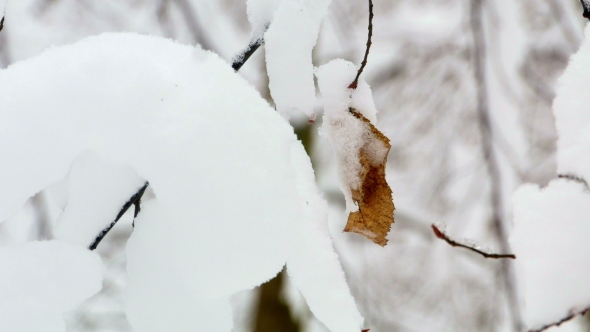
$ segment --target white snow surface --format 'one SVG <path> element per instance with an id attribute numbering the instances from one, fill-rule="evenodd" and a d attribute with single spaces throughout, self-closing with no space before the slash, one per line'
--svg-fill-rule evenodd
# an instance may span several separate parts
<path id="1" fill-rule="evenodd" d="M 587 264 L 590 260 L 590 243 L 587 239 L 590 235 L 590 194 L 581 184 L 563 179 L 552 180 L 546 188 L 540 189 L 534 185 L 524 185 L 513 195 L 515 228 L 510 238 L 510 243 L 514 251 L 519 269 L 519 283 L 525 299 L 524 317 L 529 328 L 534 329 L 559 320 L 569 315 L 570 310 L 579 311 L 590 305 L 590 289 L 587 285 L 587 281 L 590 277 L 590 269 Z"/>
<path id="2" fill-rule="evenodd" d="M 553 104 L 553 110 L 555 115 L 558 134 L 557 150 L 558 168 L 558 173 L 576 175 L 590 180 L 590 133 L 590 114 L 588 106 L 590 102 L 590 96 L 587 92 L 587 87 L 590 82 L 590 43 L 588 39 L 590 34 L 590 25 L 586 26 L 585 33 L 585 39 L 577 53 L 572 56 L 568 66 L 558 81 L 557 94 Z"/>
<path id="3" fill-rule="evenodd" d="M 585 29 L 586 39 L 578 52 L 571 57 L 569 65 L 558 82 L 557 95 L 553 105 L 559 139 L 557 145 L 558 173 L 571 175 L 574 179 L 555 179 L 545 188 L 540 189 L 532 185 L 524 185 L 514 195 L 514 229 L 510 239 L 511 245 L 517 257 L 516 262 L 519 272 L 518 277 L 524 295 L 525 309 L 525 322 L 533 329 L 558 321 L 573 312 L 579 311 L 590 306 L 590 288 L 586 285 L 590 275 L 588 264 L 590 260 L 590 222 L 590 192 L 583 181 L 590 179 L 590 114 L 589 110 L 590 96 L 587 92 L 587 88 L 590 84 L 590 42 L 588 38 L 590 31 L 590 25 Z"/>
<path id="4" fill-rule="evenodd" d="M 95 153 L 89 151 L 79 156 L 73 163 L 68 176 L 67 203 L 65 209 L 57 221 L 54 233 L 54 238 L 80 244 L 84 246 L 89 246 L 100 232 L 113 222 L 124 204 L 131 197 L 144 185 L 145 181 L 136 174 L 131 166 L 108 163 L 100 159 Z"/>
<path id="5" fill-rule="evenodd" d="M 269 88 L 277 109 L 282 114 L 287 117 L 294 111 L 300 111 L 306 114 L 311 121 L 315 119 L 314 107 L 316 102 L 313 74 L 312 51 L 316 43 L 322 19 L 327 13 L 331 0 L 283 0 L 275 10 L 272 22 L 265 36 L 266 65 L 269 78 Z"/>
<path id="6" fill-rule="evenodd" d="M 264 101 L 256 91 L 215 54 L 160 38 L 128 34 L 103 34 L 72 45 L 52 49 L 35 58 L 18 63 L 0 72 L 0 170 L 0 221 L 12 215 L 30 196 L 65 177 L 70 168 L 67 205 L 57 233 L 70 240 L 74 229 L 83 228 L 82 235 L 72 241 L 85 242 L 91 233 L 89 225 L 102 224 L 111 213 L 120 209 L 119 197 L 114 197 L 115 183 L 105 177 L 120 178 L 120 192 L 132 193 L 142 179 L 148 180 L 156 198 L 145 202 L 127 246 L 129 286 L 126 311 L 130 322 L 136 331 L 230 331 L 232 323 L 229 297 L 236 292 L 254 287 L 271 278 L 287 263 L 294 281 L 320 320 L 333 331 L 359 331 L 362 319 L 356 308 L 325 227 L 324 202 L 317 192 L 308 158 L 288 123 Z M 106 207 L 99 219 L 85 220 L 84 208 L 94 212 Z"/>
<path id="7" fill-rule="evenodd" d="M 66 332 L 63 316 L 66 312 L 73 310 L 83 301 L 97 293 L 102 287 L 103 267 L 99 255 L 77 245 L 57 241 L 32 242 L 4 247 L 0 248 L 0 329 L 4 332 Z"/>
<path id="8" fill-rule="evenodd" d="M 262 37 L 266 29 L 270 24 L 273 19 L 274 12 L 275 12 L 279 5 L 283 0 L 247 0 L 247 11 L 248 19 L 252 27 L 252 37 L 257 38 Z"/>
<path id="9" fill-rule="evenodd" d="M 364 122 L 358 119 L 349 112 L 349 108 L 353 108 L 375 125 L 377 112 L 369 85 L 360 77 L 357 88 L 353 90 L 348 88 L 355 78 L 357 71 L 356 67 L 350 62 L 340 59 L 335 59 L 317 69 L 316 74 L 320 91 L 324 102 L 324 109 L 323 124 L 321 128 L 321 134 L 329 140 L 336 157 L 337 161 L 340 184 L 346 200 L 347 212 L 356 211 L 358 208 L 352 199 L 351 189 L 358 189 L 361 184 L 360 175 L 362 168 L 359 156 L 360 149 L 368 144 L 373 155 L 379 156 L 383 154 L 384 145 L 380 142 L 370 141 L 371 130 Z"/>

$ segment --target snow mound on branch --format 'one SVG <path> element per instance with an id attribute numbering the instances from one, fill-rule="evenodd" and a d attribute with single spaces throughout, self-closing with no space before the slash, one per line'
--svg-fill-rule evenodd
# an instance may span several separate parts
<path id="1" fill-rule="evenodd" d="M 517 257 L 516 263 L 519 270 L 519 281 L 524 292 L 525 308 L 525 320 L 530 328 L 538 328 L 544 325 L 556 322 L 572 313 L 578 312 L 590 306 L 590 288 L 586 285 L 590 275 L 588 264 L 590 260 L 590 194 L 586 181 L 590 178 L 590 94 L 586 93 L 590 82 L 590 24 L 585 29 L 586 39 L 577 53 L 571 57 L 569 65 L 558 83 L 557 95 L 553 105 L 559 139 L 557 145 L 558 173 L 564 174 L 566 178 L 554 180 L 545 188 L 541 189 L 532 185 L 524 185 L 514 195 L 514 218 L 515 226 L 510 242 Z"/>
<path id="2" fill-rule="evenodd" d="M 160 38 L 126 34 L 107 34 L 86 39 L 74 45 L 52 49 L 36 58 L 19 63 L 0 72 L 0 154 L 4 159 L 0 166 L 0 220 L 14 212 L 28 197 L 65 177 L 74 159 L 68 188 L 77 188 L 71 181 L 79 181 L 80 200 L 69 201 L 66 210 L 77 211 L 70 219 L 86 218 L 80 204 L 90 205 L 89 212 L 123 198 L 108 197 L 116 191 L 112 184 L 97 181 L 105 176 L 129 176 L 118 189 L 128 193 L 144 179 L 150 183 L 156 198 L 144 204 L 127 247 L 129 284 L 127 306 L 128 318 L 136 331 L 231 331 L 229 297 L 236 292 L 254 287 L 276 275 L 287 262 L 293 262 L 292 278 L 302 280 L 297 287 L 310 298 L 312 309 L 331 331 L 358 332 L 362 319 L 349 292 L 328 234 L 315 224 L 327 222 L 321 207 L 325 203 L 318 192 L 301 189 L 315 186 L 309 160 L 288 123 L 272 109 L 248 83 L 235 74 L 231 67 L 215 54 Z M 109 209 L 100 219 L 119 210 L 123 201 Z M 302 164 L 306 165 L 308 172 L 301 176 Z M 306 272 L 317 278 L 305 277 Z M 121 165 L 133 167 L 133 172 Z"/>
<path id="3" fill-rule="evenodd" d="M 249 8 L 254 4 L 265 3 L 267 8 L 276 8 L 272 16 L 272 22 L 264 36 L 265 40 L 266 61 L 271 95 L 279 112 L 285 116 L 294 111 L 300 111 L 306 114 L 311 120 L 315 119 L 314 108 L 316 101 L 313 74 L 312 51 L 317 41 L 321 21 L 327 13 L 331 0 L 284 0 L 277 6 L 275 1 L 252 1 L 248 2 Z"/>
<path id="4" fill-rule="evenodd" d="M 63 314 L 76 308 L 80 303 L 98 292 L 102 287 L 103 265 L 98 255 L 82 247 L 75 245 L 57 241 L 33 242 L 0 248 L 0 324 L 2 332 L 66 332 Z"/>
<path id="5" fill-rule="evenodd" d="M 514 218 L 516 226 L 511 236 L 510 241 L 520 267 L 520 281 L 525 300 L 525 320 L 530 328 L 538 328 L 546 324 L 558 321 L 570 314 L 570 310 L 579 311 L 590 305 L 590 290 L 587 286 L 587 282 L 590 278 L 590 270 L 587 265 L 590 260 L 590 243 L 587 239 L 590 235 L 590 194 L 581 184 L 563 179 L 553 180 L 546 188 L 541 189 L 533 185 L 525 185 L 514 194 Z"/>
<path id="6" fill-rule="evenodd" d="M 369 85 L 364 80 L 360 79 L 356 90 L 347 88 L 353 82 L 357 72 L 356 66 L 350 62 L 340 59 L 335 59 L 317 69 L 316 74 L 318 81 L 319 88 L 322 94 L 324 103 L 324 121 L 320 132 L 328 139 L 336 156 L 341 187 L 346 199 L 347 212 L 359 210 L 352 198 L 351 189 L 357 190 L 361 184 L 360 176 L 362 168 L 360 160 L 359 151 L 369 140 L 371 129 L 348 110 L 351 108 L 358 112 L 375 125 L 377 112 Z M 369 149 L 372 155 L 383 155 L 386 147 L 378 142 L 374 142 Z"/>

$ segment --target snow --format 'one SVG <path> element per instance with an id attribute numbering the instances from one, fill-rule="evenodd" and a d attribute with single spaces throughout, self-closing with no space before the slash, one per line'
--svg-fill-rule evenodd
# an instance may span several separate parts
<path id="1" fill-rule="evenodd" d="M 590 244 L 587 239 L 590 235 L 590 193 L 584 179 L 590 179 L 589 157 L 590 147 L 590 117 L 587 111 L 590 101 L 590 97 L 586 92 L 586 88 L 590 82 L 590 71 L 587 66 L 590 61 L 590 44 L 587 39 L 576 54 L 571 57 L 569 65 L 560 79 L 553 107 L 559 137 L 557 145 L 558 173 L 569 175 L 570 179 L 562 178 L 551 181 L 546 188 L 541 189 L 533 185 L 524 185 L 513 195 L 515 227 L 510 242 L 517 257 L 516 263 L 519 270 L 519 282 L 524 295 L 525 305 L 525 320 L 530 328 L 536 328 L 559 320 L 574 312 L 580 311 L 590 305 L 590 290 L 587 286 L 590 270 L 587 263 L 590 259 Z M 590 35 L 590 26 L 586 26 L 586 36 Z"/>
<path id="2" fill-rule="evenodd" d="M 85 244 L 95 230 L 103 226 L 145 179 L 149 182 L 156 198 L 144 203 L 127 246 L 129 283 L 126 308 L 129 321 L 136 331 L 230 331 L 232 324 L 230 297 L 235 293 L 252 288 L 272 278 L 288 263 L 292 277 L 322 322 L 336 331 L 359 331 L 362 319 L 349 292 L 329 235 L 320 229 L 327 223 L 323 199 L 317 194 L 309 160 L 289 124 L 268 105 L 252 87 L 235 73 L 228 64 L 215 54 L 160 38 L 128 34 L 106 34 L 86 39 L 76 44 L 52 49 L 35 58 L 18 63 L 0 72 L 0 153 L 3 157 L 0 176 L 0 221 L 12 215 L 33 194 L 63 179 L 69 171 L 67 205 L 56 232 L 60 238 Z M 65 183 L 51 186 L 58 200 L 63 200 Z M 97 216 L 87 217 L 89 211 L 97 212 Z"/>
<path id="3" fill-rule="evenodd" d="M 377 111 L 371 95 L 371 90 L 367 83 L 360 77 L 357 89 L 353 90 L 348 88 L 355 78 L 357 71 L 356 67 L 350 62 L 340 59 L 336 59 L 318 68 L 316 74 L 318 81 L 318 85 L 324 101 L 324 121 L 320 131 L 329 141 L 336 156 L 341 187 L 345 196 L 348 213 L 359 209 L 352 200 L 351 188 L 358 189 L 361 184 L 360 175 L 362 167 L 359 156 L 360 149 L 368 143 L 370 143 L 371 155 L 383 155 L 382 149 L 386 148 L 381 142 L 371 142 L 367 139 L 371 132 L 369 127 L 349 112 L 349 108 L 353 108 L 375 125 Z"/>
<path id="4" fill-rule="evenodd" d="M 145 181 L 137 175 L 131 167 L 126 165 L 119 165 L 105 162 L 92 152 L 85 152 L 73 162 L 68 178 L 67 205 L 58 220 L 54 232 L 54 238 L 87 246 L 91 244 L 99 233 L 115 220 L 123 205 L 131 197 L 144 185 Z"/>
<path id="5" fill-rule="evenodd" d="M 590 270 L 587 263 L 590 259 L 590 244 L 587 240 L 590 235 L 590 195 L 581 184 L 563 179 L 552 180 L 546 188 L 541 189 L 533 185 L 524 185 L 514 195 L 514 218 L 516 226 L 510 239 L 520 270 L 519 278 L 525 301 L 525 320 L 530 328 L 536 328 L 549 323 L 557 321 L 569 314 L 570 310 L 579 311 L 590 305 L 590 290 L 587 286 L 587 281 L 590 276 Z"/>
<path id="6" fill-rule="evenodd" d="M 318 189 L 315 185 L 313 170 L 306 153 L 300 144 L 292 144 L 291 157 L 298 174 L 298 190 L 306 202 L 306 207 L 303 222 L 299 224 L 300 228 L 295 231 L 296 250 L 292 253 L 287 261 L 287 271 L 292 283 L 304 296 L 311 311 L 330 331 L 346 331 L 357 332 L 363 321 L 349 292 L 344 273 L 341 267 L 336 253 L 333 247 L 327 224 L 328 210 L 327 202 L 321 197 Z"/>
<path id="7" fill-rule="evenodd" d="M 247 11 L 248 19 L 252 27 L 252 37 L 256 38 L 263 37 L 264 32 L 270 24 L 273 19 L 274 12 L 275 12 L 282 0 L 247 0 Z"/>
<path id="8" fill-rule="evenodd" d="M 587 167 L 590 157 L 588 153 L 590 149 L 590 115 L 587 111 L 590 97 L 587 93 L 586 87 L 590 81 L 590 70 L 588 66 L 590 59 L 590 43 L 587 39 L 590 32 L 590 24 L 585 29 L 586 40 L 582 44 L 578 52 L 571 57 L 569 64 L 558 82 L 557 94 L 553 106 L 559 138 L 557 144 L 558 173 L 565 174 L 574 174 L 590 180 L 590 167 Z"/>
<path id="9" fill-rule="evenodd" d="M 29 331 L 34 332 L 65 332 L 64 313 L 72 310 L 83 301 L 95 294 L 102 288 L 103 265 L 98 255 L 82 247 L 58 241 L 32 242 L 0 248 L 0 312 L 2 331 L 11 332 Z"/>
<path id="10" fill-rule="evenodd" d="M 269 79 L 269 88 L 277 109 L 282 114 L 288 117 L 291 112 L 300 111 L 306 114 L 311 120 L 315 120 L 314 107 L 316 102 L 313 75 L 312 51 L 316 43 L 322 18 L 327 14 L 327 9 L 332 0 L 283 0 L 274 13 L 273 21 L 265 35 L 266 62 Z"/>

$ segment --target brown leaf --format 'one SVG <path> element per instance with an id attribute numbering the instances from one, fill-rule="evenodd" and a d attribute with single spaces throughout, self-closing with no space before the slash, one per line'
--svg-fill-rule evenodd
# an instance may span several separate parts
<path id="1" fill-rule="evenodd" d="M 350 213 L 344 232 L 354 232 L 362 235 L 384 247 L 387 243 L 386 236 L 390 229 L 391 225 L 394 221 L 394 205 L 391 190 L 385 179 L 385 170 L 387 155 L 391 146 L 388 138 L 384 135 L 361 114 L 352 108 L 348 110 L 357 118 L 361 120 L 367 125 L 370 130 L 370 134 L 365 143 L 359 152 L 359 156 L 362 169 L 360 176 L 361 182 L 361 186 L 356 190 L 351 188 L 353 201 L 358 204 L 359 211 Z M 375 149 L 375 144 L 382 144 L 386 149 Z M 382 152 L 375 155 L 375 150 Z"/>

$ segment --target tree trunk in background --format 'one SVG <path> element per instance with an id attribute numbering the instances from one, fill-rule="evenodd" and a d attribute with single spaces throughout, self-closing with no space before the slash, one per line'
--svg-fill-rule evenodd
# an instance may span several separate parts
<path id="1" fill-rule="evenodd" d="M 283 281 L 285 277 L 284 269 L 274 278 L 260 286 L 259 299 L 255 319 L 254 332 L 297 332 L 301 331 L 299 322 L 292 320 L 288 306 L 283 300 L 281 295 L 283 287 Z"/>

